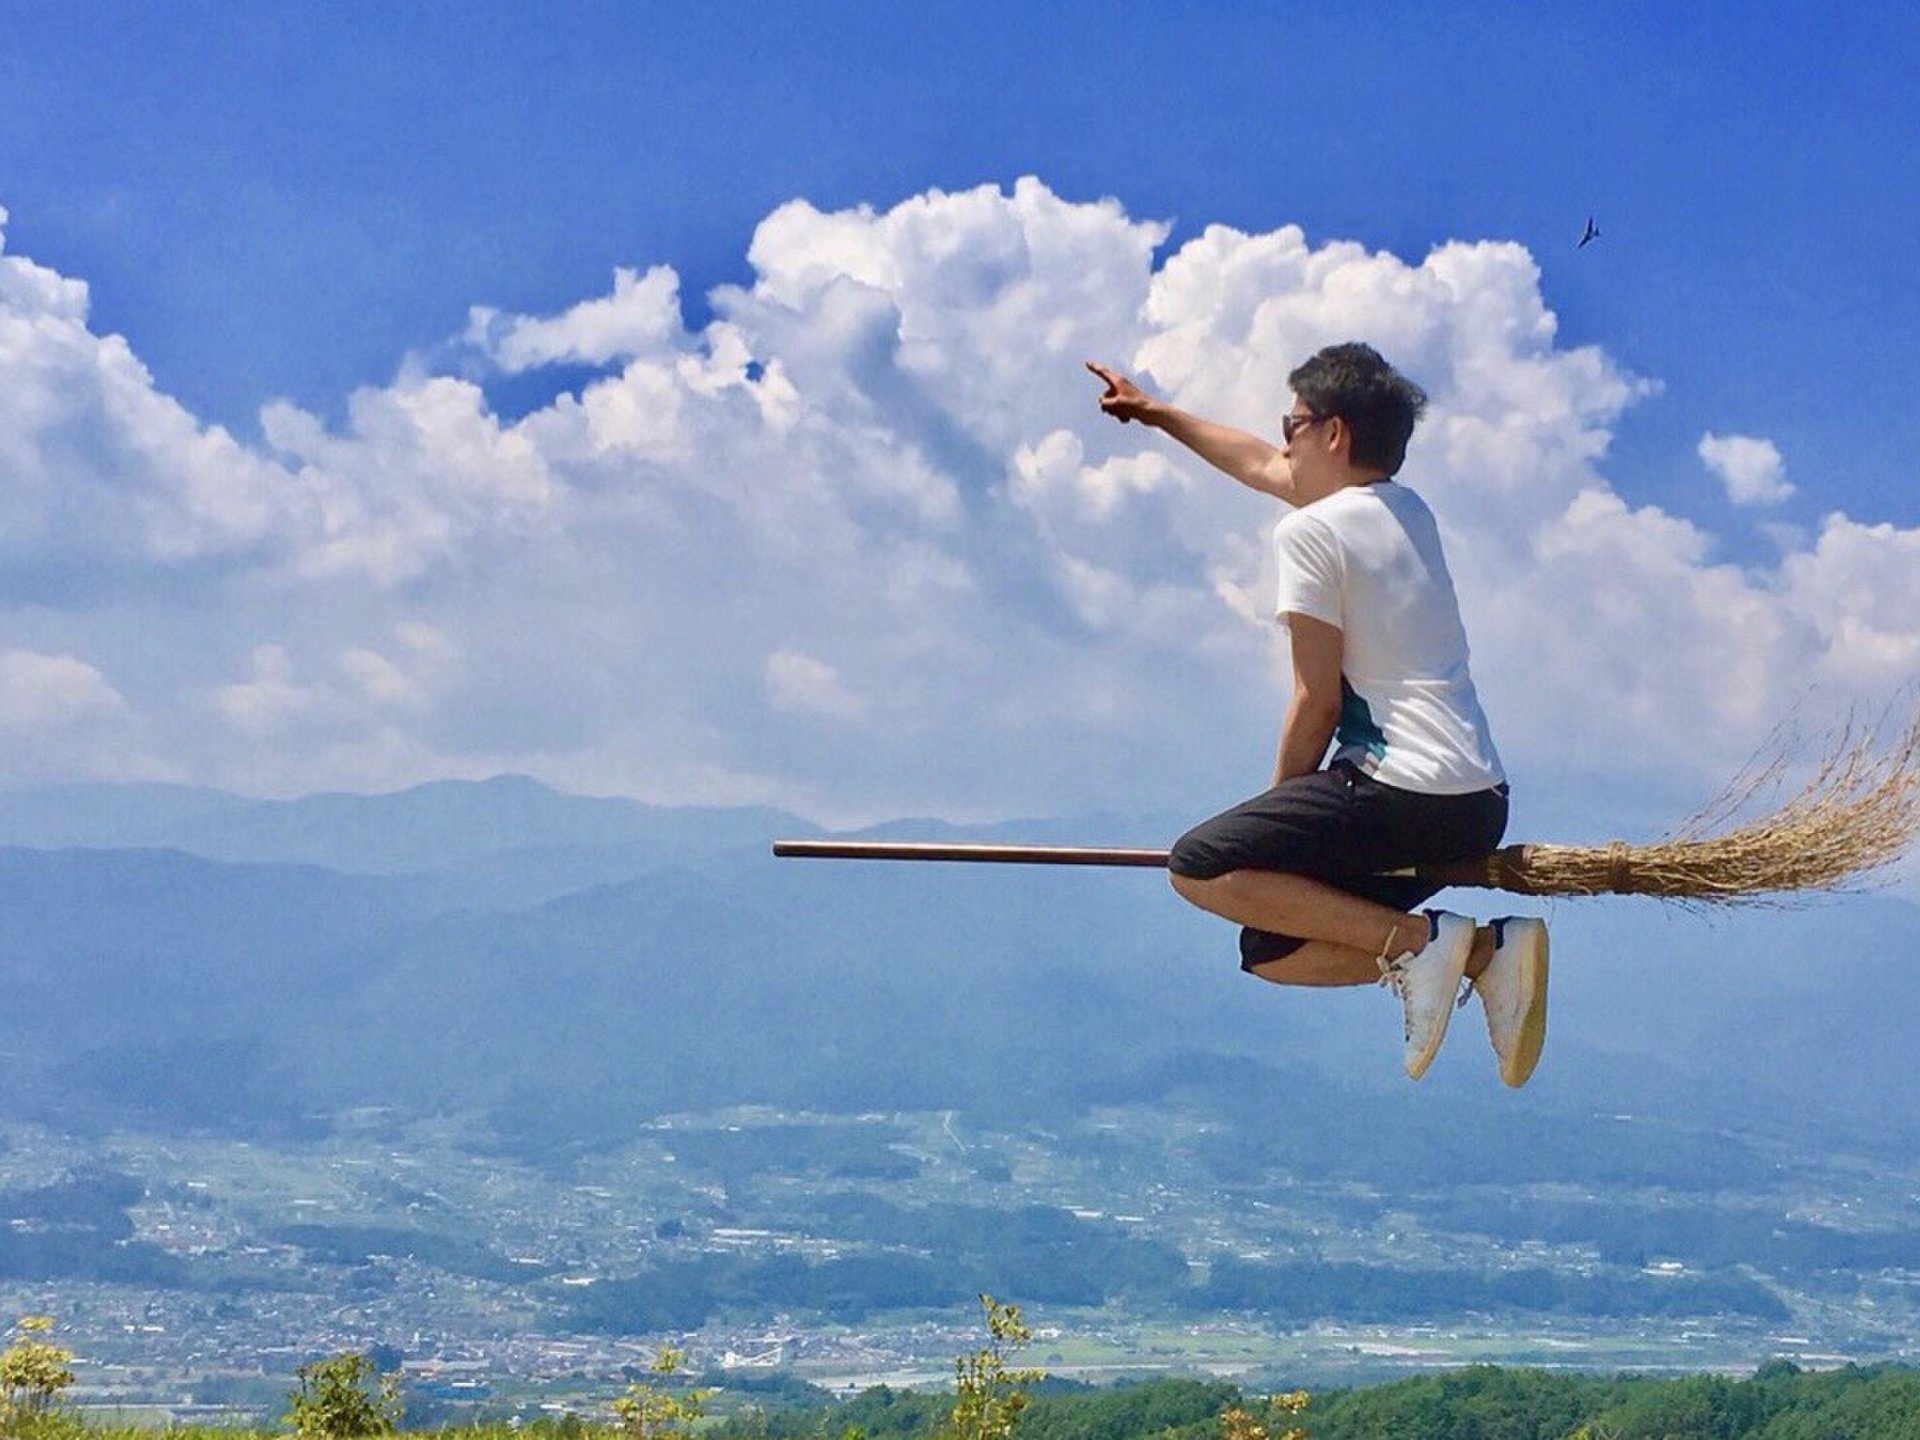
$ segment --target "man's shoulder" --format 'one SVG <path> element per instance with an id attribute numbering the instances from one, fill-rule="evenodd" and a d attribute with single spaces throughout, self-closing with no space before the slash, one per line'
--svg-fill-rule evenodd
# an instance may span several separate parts
<path id="1" fill-rule="evenodd" d="M 1338 534 L 1333 515 L 1322 511 L 1330 496 L 1287 511 L 1276 522 L 1273 531 L 1275 539 L 1283 544 L 1311 537 L 1321 539 Z"/>
<path id="2" fill-rule="evenodd" d="M 1356 518 L 1377 510 L 1381 497 L 1367 493 L 1375 487 L 1347 486 L 1320 497 L 1303 506 L 1290 510 L 1279 522 L 1281 527 L 1311 528 L 1336 532 L 1355 523 Z"/>
<path id="3" fill-rule="evenodd" d="M 1360 530 L 1369 527 L 1401 528 L 1409 524 L 1430 523 L 1434 514 L 1418 492 L 1393 480 L 1383 480 L 1364 485 L 1349 486 L 1328 496 L 1313 508 L 1327 507 L 1318 518 L 1330 527 Z"/>

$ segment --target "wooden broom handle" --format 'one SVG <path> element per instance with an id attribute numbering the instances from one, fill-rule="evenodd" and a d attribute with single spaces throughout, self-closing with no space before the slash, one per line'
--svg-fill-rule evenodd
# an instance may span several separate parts
<path id="1" fill-rule="evenodd" d="M 1166 849 L 1094 847 L 1070 847 L 1008 844 L 825 840 L 776 840 L 772 846 L 775 857 L 968 862 L 1165 868 L 1169 856 Z"/>
<path id="2" fill-rule="evenodd" d="M 1165 849 L 1055 846 L 1011 844 L 796 839 L 772 842 L 775 857 L 911 861 L 1071 865 L 1150 868 L 1165 868 L 1169 855 Z M 1495 855 L 1446 865 L 1422 867 L 1389 873 L 1421 876 L 1447 885 L 1485 887 L 1496 883 Z"/>

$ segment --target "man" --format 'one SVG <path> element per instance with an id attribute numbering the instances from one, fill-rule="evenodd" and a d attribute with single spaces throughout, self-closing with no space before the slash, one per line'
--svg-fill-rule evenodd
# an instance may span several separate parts
<path id="1" fill-rule="evenodd" d="M 1508 815 L 1506 780 L 1469 673 L 1467 643 L 1433 515 L 1416 493 L 1393 481 L 1427 397 L 1368 345 L 1326 347 L 1288 376 L 1294 404 L 1281 421 L 1281 445 L 1179 410 L 1149 395 L 1110 367 L 1087 362 L 1106 388 L 1099 401 L 1105 414 L 1161 430 L 1227 475 L 1294 507 L 1274 528 L 1279 565 L 1278 618 L 1290 631 L 1293 681 L 1270 789 L 1189 831 L 1171 850 L 1172 884 L 1191 903 L 1241 924 L 1242 969 L 1275 983 L 1303 985 L 1387 984 L 1403 1003 L 1406 1074 L 1420 1079 L 1439 1048 L 1463 980 L 1479 995 L 1503 1081 L 1519 1087 L 1534 1070 L 1544 1038 L 1548 953 L 1545 925 L 1539 919 L 1506 917 L 1484 926 L 1444 910 L 1412 911 L 1441 887 L 1397 870 L 1470 858 L 1498 847 Z"/>

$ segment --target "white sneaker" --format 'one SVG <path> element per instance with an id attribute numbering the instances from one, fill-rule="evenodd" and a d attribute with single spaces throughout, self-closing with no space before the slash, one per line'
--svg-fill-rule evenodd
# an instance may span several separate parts
<path id="1" fill-rule="evenodd" d="M 1525 1084 L 1539 1060 L 1545 1037 L 1548 972 L 1548 938 L 1545 922 L 1532 917 L 1506 917 L 1489 922 L 1495 939 L 1491 962 L 1473 984 L 1483 1006 L 1490 1042 L 1498 1060 L 1500 1076 L 1505 1084 L 1516 1088 Z"/>
<path id="2" fill-rule="evenodd" d="M 1426 1072 L 1444 1037 L 1470 954 L 1476 927 L 1472 919 L 1445 911 L 1429 910 L 1432 937 L 1423 948 L 1392 961 L 1381 960 L 1382 984 L 1391 988 L 1403 1004 L 1406 1071 L 1409 1078 L 1417 1080 Z"/>

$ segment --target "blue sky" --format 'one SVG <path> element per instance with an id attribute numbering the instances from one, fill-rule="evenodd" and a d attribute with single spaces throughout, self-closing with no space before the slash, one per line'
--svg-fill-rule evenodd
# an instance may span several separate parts
<path id="1" fill-rule="evenodd" d="M 76 6 L 9 6 L 0 33 L 0 191 L 6 256 L 86 287 L 85 337 L 122 336 L 148 381 L 88 399 L 17 339 L 11 361 L 70 401 L 6 417 L 38 442 L 0 463 L 16 534 L 0 551 L 0 653 L 14 657 L 9 781 L 138 774 L 277 791 L 523 768 L 569 786 L 671 799 L 768 799 L 825 814 L 1029 812 L 1107 803 L 1113 777 L 1151 775 L 1141 801 L 1190 807 L 1261 772 L 1272 717 L 1271 639 L 1221 597 L 1257 593 L 1264 517 L 1069 405 L 1078 380 L 995 367 L 1047 323 L 1133 366 L 1170 323 L 1140 321 L 1152 276 L 1215 227 L 1391 255 L 1407 272 L 1342 280 L 1269 332 L 1287 344 L 1429 282 L 1455 297 L 1406 343 L 1446 357 L 1441 409 L 1581 457 L 1525 501 L 1507 478 L 1475 488 L 1470 448 L 1432 456 L 1436 499 L 1453 499 L 1472 604 L 1550 611 L 1565 649 L 1544 666 L 1519 629 L 1470 613 L 1510 762 L 1540 778 L 1537 818 L 1656 816 L 1746 751 L 1810 687 L 1816 712 L 1886 701 L 1919 669 L 1913 376 L 1920 373 L 1920 186 L 1911 178 L 1920 26 L 1907 6 L 1183 6 Z M 1279 410 L 1251 298 L 1203 320 L 1233 377 L 1163 362 L 1149 377 L 1254 426 Z M 569 404 L 624 374 L 633 394 L 717 407 L 672 436 L 579 439 Z M 609 345 L 580 339 L 617 268 L 672 271 L 679 321 Z M 756 495 L 702 490 L 711 470 L 776 488 L 831 574 L 758 548 Z M 721 371 L 719 320 L 796 394 L 690 378 L 689 355 Z M 1544 353 L 1482 325 L 1473 285 L 1556 318 Z M 1105 216 L 1113 246 L 1007 277 L 1003 222 L 1031 256 Z M 1422 265 L 1443 243 L 1518 248 L 1521 262 L 1442 282 Z M 1747 440 L 1744 499 L 1700 451 L 1707 436 Z M 889 298 L 891 323 L 814 282 L 819 264 Z M 1007 697 L 1050 693 L 1032 675 L 1075 687 L 1070 715 L 1047 723 Z M 771 226 L 789 201 L 876 224 Z M 1001 207 L 934 206 L 912 227 L 903 208 L 988 187 Z M 1594 550 L 1617 524 L 1637 558 L 1657 550 L 1644 575 Z M 477 384 L 483 423 L 422 381 Z M 1100 296 L 1072 298 L 1063 278 L 1119 265 Z M 799 435 L 818 470 L 788 475 L 777 438 Z M 846 481 L 893 454 L 920 478 Z M 946 259 L 920 268 L 872 258 L 891 245 Z M 1553 384 L 1482 383 L 1521 361 Z M 1619 751 L 1640 757 L 1622 784 L 1594 780 Z M 1013 201 L 1027 175 L 1062 209 Z M 479 445 L 502 468 L 464 490 Z M 750 410 L 767 443 L 733 453 Z M 981 687 L 1005 690 L 992 724 L 980 721 Z M 890 369 L 860 347 L 908 341 Z M 1604 238 L 1575 252 L 1589 212 Z"/>
<path id="2" fill-rule="evenodd" d="M 240 428 L 273 395 L 336 410 L 352 385 L 387 379 L 399 355 L 457 327 L 468 303 L 555 308 L 601 283 L 615 264 L 672 263 L 695 298 L 715 281 L 741 279 L 743 238 L 775 204 L 802 195 L 825 209 L 1036 174 L 1067 197 L 1119 196 L 1134 214 L 1262 229 L 1284 221 L 1415 256 L 1444 238 L 1511 237 L 1534 251 L 1570 339 L 1594 339 L 1668 389 L 1630 428 L 1671 431 L 1665 412 L 1691 406 L 1804 453 L 1846 440 L 1848 485 L 1877 484 L 1908 524 L 1920 505 L 1893 480 L 1920 431 L 1905 383 L 1920 347 L 1920 194 L 1909 163 L 1920 107 L 1904 70 L 1920 32 L 1908 6 L 1561 6 L 1518 17 L 1511 6 L 1191 6 L 1150 20 L 1102 6 L 759 6 L 191 6 L 16 6 L 0 44 L 0 171 L 15 249 L 93 282 L 99 325 L 123 332 L 195 412 Z M 1570 246 L 1591 210 L 1607 244 L 1576 257 Z"/>

